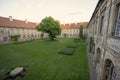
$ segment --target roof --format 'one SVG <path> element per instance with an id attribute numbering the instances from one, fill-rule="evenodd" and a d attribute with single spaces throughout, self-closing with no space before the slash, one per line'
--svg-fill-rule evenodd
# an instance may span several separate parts
<path id="1" fill-rule="evenodd" d="M 81 25 L 85 28 L 87 27 L 88 22 L 78 22 L 80 23 L 76 23 L 66 24 L 61 24 L 61 28 L 64 29 L 79 29 Z"/>
<path id="2" fill-rule="evenodd" d="M 0 15 L 0 27 L 8 27 L 12 28 L 10 27 L 17 28 L 36 28 L 37 24 L 36 26 L 36 23 L 30 22 L 26 23 L 25 21 L 13 19 L 13 21 L 10 21 L 10 19 L 5 17 L 1 17 Z"/>
<path id="3" fill-rule="evenodd" d="M 13 28 L 32 28 L 32 29 L 36 28 L 37 24 L 33 22 L 30 22 L 26 23 L 26 21 L 25 21 L 14 19 L 13 18 L 11 22 L 10 18 L 2 17 L 0 15 L 0 27 L 4 27 Z M 61 24 L 60 28 L 61 27 L 63 29 L 79 29 L 81 24 L 85 29 L 87 26 L 88 22 L 80 22 L 78 23 L 65 24 Z"/>

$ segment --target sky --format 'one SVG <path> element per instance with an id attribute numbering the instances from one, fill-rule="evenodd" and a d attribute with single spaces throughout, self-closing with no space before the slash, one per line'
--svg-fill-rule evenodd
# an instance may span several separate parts
<path id="1" fill-rule="evenodd" d="M 39 23 L 42 19 L 46 17 L 51 16 L 55 19 L 60 21 L 61 24 L 65 23 L 69 23 L 84 22 L 89 21 L 95 8 L 97 4 L 98 0 L 0 0 L 0 16 L 7 17 L 12 16 L 14 20 L 15 19 L 24 20 L 26 19 L 31 22 L 35 22 Z"/>

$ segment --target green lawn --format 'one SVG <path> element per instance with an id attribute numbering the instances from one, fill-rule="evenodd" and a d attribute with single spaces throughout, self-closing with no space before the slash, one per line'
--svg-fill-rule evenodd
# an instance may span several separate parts
<path id="1" fill-rule="evenodd" d="M 58 41 L 42 40 L 37 40 L 23 43 L 17 44 L 12 44 L 0 45 L 0 80 L 2 80 L 4 76 L 5 76 L 7 72 L 11 70 L 11 69 L 21 65 L 28 65 L 28 69 L 25 73 L 25 76 L 22 78 L 18 78 L 15 80 L 89 80 L 88 64 L 87 59 L 86 52 L 86 48 L 84 42 L 85 41 L 81 41 L 77 43 L 74 42 L 73 39 L 59 39 Z M 67 55 L 59 54 L 58 52 L 62 49 L 66 47 L 67 45 L 71 45 L 69 44 L 78 44 L 79 46 L 75 49 L 75 53 L 72 55 Z"/>

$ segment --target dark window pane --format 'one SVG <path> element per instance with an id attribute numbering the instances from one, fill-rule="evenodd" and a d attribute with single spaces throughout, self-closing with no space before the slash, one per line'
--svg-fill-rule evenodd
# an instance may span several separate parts
<path id="1" fill-rule="evenodd" d="M 120 25 L 118 25 L 117 28 L 120 28 Z"/>
<path id="2" fill-rule="evenodd" d="M 119 32 L 116 32 L 116 35 L 119 35 Z"/>
<path id="3" fill-rule="evenodd" d="M 120 36 L 120 7 L 119 5 L 118 17 L 116 28 L 116 36 Z"/>

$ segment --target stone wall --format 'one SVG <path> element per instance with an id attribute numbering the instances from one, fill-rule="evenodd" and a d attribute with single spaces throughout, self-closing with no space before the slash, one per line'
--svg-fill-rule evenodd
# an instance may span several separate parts
<path id="1" fill-rule="evenodd" d="M 119 54 L 120 54 L 120 40 L 118 39 L 113 38 L 109 38 L 108 40 L 107 38 L 107 46 L 112 49 Z"/>
<path id="2" fill-rule="evenodd" d="M 93 62 L 97 75 L 97 80 L 120 80 L 120 37 L 115 36 L 116 25 L 117 21 L 118 13 L 118 8 L 119 10 L 118 4 L 120 4 L 120 1 L 118 0 L 99 0 L 99 1 L 96 8 L 88 25 L 88 36 L 87 40 L 89 41 L 87 41 L 90 45 L 89 39 L 90 37 L 94 37 L 94 45 L 95 47 L 92 52 L 94 52 L 93 57 Z M 109 67 L 107 71 L 106 69 L 106 64 Z M 112 65 L 113 63 L 113 67 L 111 69 L 110 65 Z M 99 63 L 98 61 L 97 63 L 97 59 L 100 59 Z M 102 17 L 104 17 L 103 19 L 103 23 L 102 21 Z M 99 48 L 100 52 L 97 51 Z M 100 28 L 101 30 L 103 32 L 100 32 Z M 108 72 L 107 73 L 107 74 L 104 73 Z"/>

